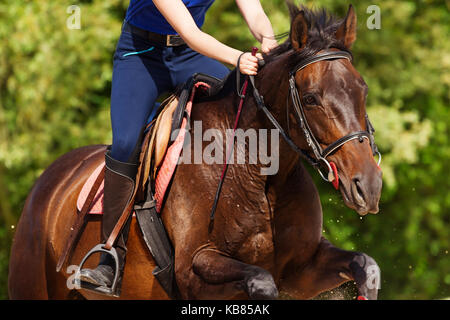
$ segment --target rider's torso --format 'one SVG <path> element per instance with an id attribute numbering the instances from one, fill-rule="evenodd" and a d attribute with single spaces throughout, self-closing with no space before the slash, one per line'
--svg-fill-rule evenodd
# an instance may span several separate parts
<path id="1" fill-rule="evenodd" d="M 131 0 L 127 12 L 125 20 L 131 24 L 142 29 L 161 34 L 176 34 L 176 32 L 159 11 L 154 4 L 152 0 Z M 203 25 L 206 12 L 215 0 L 182 0 L 191 14 L 194 20 L 199 28 Z"/>

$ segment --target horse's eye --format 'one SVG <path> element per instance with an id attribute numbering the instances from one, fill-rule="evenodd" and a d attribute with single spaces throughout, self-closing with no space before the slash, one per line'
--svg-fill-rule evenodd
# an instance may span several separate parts
<path id="1" fill-rule="evenodd" d="M 318 102 L 315 96 L 311 94 L 308 94 L 303 97 L 304 104 L 307 105 L 313 106 L 318 105 Z"/>

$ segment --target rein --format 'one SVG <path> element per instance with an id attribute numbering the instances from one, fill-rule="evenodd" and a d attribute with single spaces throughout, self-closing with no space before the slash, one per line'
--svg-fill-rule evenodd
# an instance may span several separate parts
<path id="1" fill-rule="evenodd" d="M 240 100 L 236 117 L 233 130 L 232 145 L 228 153 L 222 172 L 217 190 L 215 196 L 213 205 L 211 211 L 210 216 L 209 233 L 211 233 L 214 225 L 214 219 L 222 187 L 224 182 L 228 167 L 229 160 L 233 153 L 234 144 L 235 138 L 235 134 L 239 121 L 245 98 L 247 93 L 248 83 L 250 76 L 247 76 L 245 80 L 244 84 L 241 91 L 236 92 L 240 98 Z M 246 53 L 242 53 L 239 57 L 237 61 L 237 90 L 241 89 L 239 84 L 240 78 L 240 73 L 239 68 L 240 64 L 241 56 Z M 253 47 L 252 50 L 252 55 L 255 56 L 259 48 Z"/>

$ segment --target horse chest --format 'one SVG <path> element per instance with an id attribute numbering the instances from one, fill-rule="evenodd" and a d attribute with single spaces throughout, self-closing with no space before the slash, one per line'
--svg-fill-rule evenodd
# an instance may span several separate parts
<path id="1" fill-rule="evenodd" d="M 270 220 L 267 215 L 254 215 L 247 213 L 246 216 L 239 219 L 230 219 L 223 228 L 221 234 L 223 235 L 222 244 L 227 252 L 239 260 L 248 263 L 270 268 L 274 253 L 274 245 L 271 221 Z"/>
<path id="2" fill-rule="evenodd" d="M 234 208 L 232 217 L 227 218 L 224 226 L 225 244 L 229 252 L 233 252 L 235 257 L 244 262 L 261 266 L 270 267 L 270 262 L 273 261 L 274 247 L 271 213 L 267 198 L 265 194 L 259 190 L 254 190 L 250 193 L 248 189 L 245 195 L 247 198 L 237 196 L 231 202 Z"/>

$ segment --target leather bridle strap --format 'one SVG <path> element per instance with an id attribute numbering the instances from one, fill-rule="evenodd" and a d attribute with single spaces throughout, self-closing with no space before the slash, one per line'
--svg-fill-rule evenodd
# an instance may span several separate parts
<path id="1" fill-rule="evenodd" d="M 370 138 L 368 132 L 364 131 L 357 131 L 359 132 L 352 133 L 339 139 L 330 145 L 322 151 L 322 157 L 325 158 L 348 142 L 352 140 L 356 140 L 357 139 L 361 142 L 362 142 L 364 138 L 369 140 L 370 143 Z"/>
<path id="2" fill-rule="evenodd" d="M 333 51 L 331 52 L 326 52 L 306 59 L 296 66 L 290 74 L 289 83 L 289 88 L 295 112 L 300 123 L 300 126 L 303 131 L 309 147 L 311 148 L 316 158 L 323 161 L 325 160 L 326 156 L 323 151 L 320 144 L 315 137 L 310 128 L 304 112 L 304 109 L 297 88 L 296 89 L 295 77 L 295 73 L 314 63 L 327 60 L 336 59 L 346 59 L 350 61 L 353 59 L 349 52 L 341 51 Z M 331 145 L 333 145 L 338 142 L 344 142 L 340 145 L 350 141 L 346 139 L 350 136 L 353 140 L 353 133 L 340 139 Z"/>
<path id="3" fill-rule="evenodd" d="M 290 72 L 290 76 L 293 76 L 300 70 L 311 64 L 322 61 L 326 60 L 339 59 L 347 59 L 350 61 L 354 60 L 353 59 L 352 55 L 348 52 L 344 51 L 330 51 L 321 54 L 315 55 L 305 59 L 301 62 Z"/>
<path id="4" fill-rule="evenodd" d="M 239 97 L 239 98 L 244 99 L 245 97 L 245 95 L 243 93 L 243 85 L 242 88 L 240 84 L 241 82 L 241 78 L 240 65 L 240 61 L 242 57 L 246 52 L 243 52 L 243 53 L 239 55 L 237 62 L 236 73 L 236 92 Z"/>
<path id="5" fill-rule="evenodd" d="M 260 95 L 258 90 L 255 85 L 255 81 L 254 76 L 249 76 L 250 81 L 253 87 L 253 95 L 257 105 L 259 109 L 263 111 L 266 116 L 273 125 L 279 132 L 283 138 L 293 150 L 297 153 L 311 165 L 315 167 L 320 164 L 314 159 L 306 152 L 298 147 L 289 136 L 282 127 L 265 105 L 264 101 L 263 96 Z"/>

